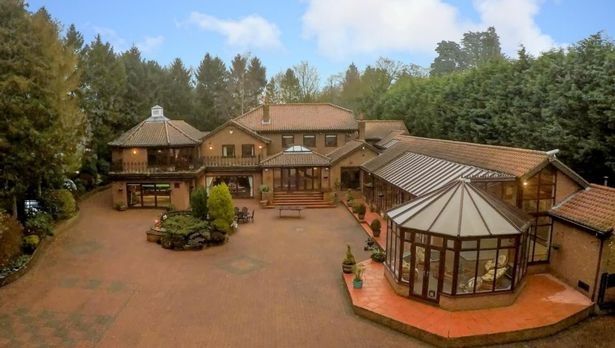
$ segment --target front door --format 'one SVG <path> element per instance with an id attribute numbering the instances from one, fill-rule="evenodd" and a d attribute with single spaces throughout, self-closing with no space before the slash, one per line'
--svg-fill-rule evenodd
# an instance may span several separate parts
<path id="1" fill-rule="evenodd" d="M 280 168 L 280 184 L 279 186 L 282 191 L 316 191 L 320 190 L 321 186 L 320 178 L 321 172 L 320 168 L 316 167 L 312 168 L 308 167 L 309 168 Z"/>
<path id="2" fill-rule="evenodd" d="M 416 239 L 411 249 L 411 269 L 415 271 L 410 273 L 410 296 L 417 297 L 431 301 L 438 302 L 439 298 L 439 294 L 442 284 L 442 270 L 443 250 L 440 246 L 434 245 L 429 243 L 430 239 L 427 235 L 417 233 Z"/>

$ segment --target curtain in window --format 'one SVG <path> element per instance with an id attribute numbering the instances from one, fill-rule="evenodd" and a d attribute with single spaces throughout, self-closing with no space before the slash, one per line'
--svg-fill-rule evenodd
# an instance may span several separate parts
<path id="1" fill-rule="evenodd" d="M 250 176 L 248 177 L 250 189 L 250 197 L 253 197 L 254 195 L 253 178 L 254 177 Z"/>
<path id="2" fill-rule="evenodd" d="M 212 185 L 214 178 L 215 177 L 206 177 L 206 189 L 209 194 L 209 191 Z"/>

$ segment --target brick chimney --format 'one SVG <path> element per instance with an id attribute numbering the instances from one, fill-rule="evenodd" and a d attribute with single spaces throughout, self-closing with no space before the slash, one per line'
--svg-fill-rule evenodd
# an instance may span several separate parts
<path id="1" fill-rule="evenodd" d="M 268 103 L 264 103 L 266 104 L 263 104 L 263 109 L 262 124 L 270 124 L 270 106 Z"/>
<path id="2" fill-rule="evenodd" d="M 363 113 L 360 113 L 358 116 L 358 139 L 361 140 L 365 140 L 365 129 L 366 127 L 364 118 L 365 118 Z"/>

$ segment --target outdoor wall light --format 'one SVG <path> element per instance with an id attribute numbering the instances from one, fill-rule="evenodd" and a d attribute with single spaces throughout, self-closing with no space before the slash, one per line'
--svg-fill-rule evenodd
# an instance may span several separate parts
<path id="1" fill-rule="evenodd" d="M 209 150 L 213 150 L 213 146 L 210 144 L 209 146 Z"/>
<path id="2" fill-rule="evenodd" d="M 527 186 L 528 184 L 527 180 L 526 182 L 525 180 L 523 183 L 523 186 Z"/>
<path id="3" fill-rule="evenodd" d="M 132 152 L 133 155 L 136 155 L 138 151 L 135 149 L 133 149 Z"/>
<path id="4" fill-rule="evenodd" d="M 233 134 L 233 129 L 230 129 L 229 132 L 229 134 Z"/>
<path id="5" fill-rule="evenodd" d="M 267 171 L 270 169 L 266 168 L 264 170 L 265 172 L 269 172 Z"/>
<path id="6" fill-rule="evenodd" d="M 259 150 L 263 148 L 263 146 L 262 145 L 258 145 Z"/>

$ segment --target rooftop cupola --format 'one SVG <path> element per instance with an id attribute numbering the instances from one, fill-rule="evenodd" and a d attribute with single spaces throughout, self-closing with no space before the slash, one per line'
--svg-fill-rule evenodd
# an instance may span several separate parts
<path id="1" fill-rule="evenodd" d="M 151 108 L 151 115 L 148 121 L 165 121 L 169 119 L 164 116 L 164 115 L 162 106 L 156 105 Z"/>

